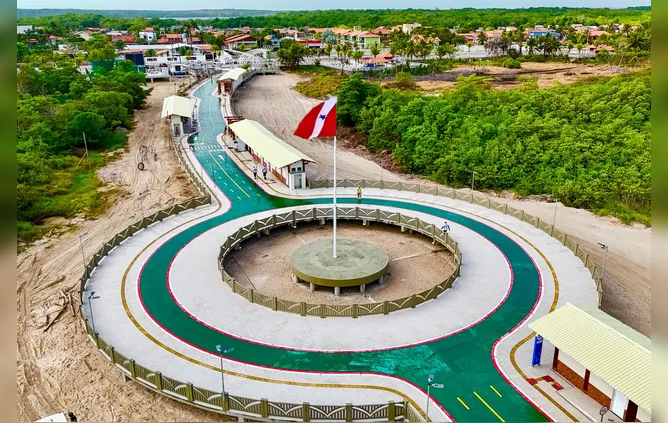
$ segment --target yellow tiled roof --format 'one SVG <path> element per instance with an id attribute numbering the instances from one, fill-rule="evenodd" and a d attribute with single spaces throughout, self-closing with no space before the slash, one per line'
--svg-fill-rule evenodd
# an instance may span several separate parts
<path id="1" fill-rule="evenodd" d="M 223 80 L 227 79 L 236 80 L 241 76 L 247 71 L 247 69 L 241 68 L 235 68 L 228 71 L 221 76 L 218 80 Z"/>
<path id="2" fill-rule="evenodd" d="M 274 135 L 258 122 L 249 119 L 245 119 L 229 125 L 234 134 L 257 153 L 274 166 L 280 168 L 301 160 L 311 162 L 315 162 L 310 157 L 296 149 Z"/>
<path id="3" fill-rule="evenodd" d="M 529 324 L 529 327 L 576 361 L 645 410 L 651 414 L 651 384 L 652 380 L 651 349 L 651 340 L 595 307 L 578 306 L 569 303 Z"/>
<path id="4" fill-rule="evenodd" d="M 163 118 L 173 115 L 176 115 L 184 117 L 191 118 L 192 114 L 191 100 L 189 98 L 173 95 L 168 97 L 163 100 L 163 106 L 161 116 Z"/>

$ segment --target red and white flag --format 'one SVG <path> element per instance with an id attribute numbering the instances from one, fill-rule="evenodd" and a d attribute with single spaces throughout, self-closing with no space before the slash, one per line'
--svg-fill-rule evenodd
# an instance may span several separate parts
<path id="1" fill-rule="evenodd" d="M 298 126 L 294 134 L 304 139 L 308 139 L 325 136 L 336 136 L 336 97 L 330 97 L 329 99 L 313 108 L 303 119 Z"/>

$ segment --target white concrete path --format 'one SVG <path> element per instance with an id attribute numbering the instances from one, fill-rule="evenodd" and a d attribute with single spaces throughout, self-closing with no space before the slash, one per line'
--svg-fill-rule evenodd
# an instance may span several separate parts
<path id="1" fill-rule="evenodd" d="M 142 308 L 137 295 L 136 282 L 141 266 L 156 249 L 170 237 L 203 220 L 222 213 L 229 205 L 220 192 L 214 189 L 221 205 L 203 207 L 169 218 L 140 232 L 112 251 L 94 272 L 87 285 L 87 290 L 95 290 L 100 297 L 92 304 L 97 333 L 118 351 L 148 368 L 160 370 L 167 376 L 212 390 L 218 390 L 220 386 L 219 358 L 175 339 L 152 321 Z M 501 340 L 494 349 L 494 359 L 505 376 L 522 392 L 555 420 L 564 421 L 569 419 L 554 404 L 527 383 L 511 361 L 511 349 L 532 332 L 525 323 L 549 312 L 553 302 L 555 287 L 551 268 L 541 254 L 547 257 L 559 281 L 559 305 L 568 302 L 592 305 L 598 303 L 595 286 L 588 272 L 571 251 L 543 232 L 514 218 L 486 208 L 447 198 L 407 192 L 377 190 L 366 188 L 364 192 L 365 202 L 378 198 L 388 198 L 440 207 L 484 222 L 511 237 L 532 256 L 541 272 L 543 283 L 543 298 L 534 312 L 519 328 Z M 378 403 L 400 399 L 399 393 L 414 400 L 424 409 L 424 393 L 416 386 L 392 377 L 372 374 L 323 374 L 278 370 L 245 364 L 225 359 L 226 390 L 235 395 L 298 403 L 307 401 L 313 404 Z M 459 242 L 464 254 L 463 277 L 488 270 L 474 268 L 476 251 L 466 251 L 476 242 L 476 237 L 453 224 L 453 235 Z M 439 298 L 415 309 L 394 314 L 403 317 L 416 313 L 427 315 L 442 310 L 432 304 L 446 304 L 450 296 L 466 294 L 460 279 L 457 288 L 446 292 Z M 538 375 L 530 365 L 530 342 L 522 345 L 514 355 L 520 369 L 528 376 Z M 290 322 L 284 325 L 283 331 L 301 331 L 312 325 L 345 325 L 347 319 L 300 318 L 310 325 L 298 328 Z M 497 299 L 501 290 L 507 288 L 508 272 L 504 266 L 504 282 L 496 278 L 489 296 Z M 144 333 L 135 325 L 127 314 L 121 299 L 121 282 L 127 269 L 125 292 L 129 312 Z M 216 272 L 216 278 L 206 282 L 227 289 L 218 291 L 220 298 L 234 298 Z M 261 319 L 249 333 L 255 337 L 264 336 L 263 326 L 268 324 L 262 313 L 257 315 Z M 436 421 L 447 421 L 447 415 L 432 403 L 429 416 Z M 331 195 L 329 189 L 294 191 L 296 195 Z M 335 345 L 314 342 L 308 345 L 318 349 L 344 348 L 352 342 Z M 372 315 L 353 320 L 357 324 L 377 325 Z M 488 249 L 490 259 L 498 273 L 501 257 Z M 490 302 L 467 317 L 469 321 L 489 310 Z M 340 195 L 355 196 L 354 188 L 340 188 Z M 426 329 L 413 339 L 428 337 L 433 327 Z M 209 242 L 213 256 L 217 255 L 219 243 Z M 446 331 L 465 323 L 463 318 L 457 325 L 440 328 Z M 354 345 L 359 348 L 359 333 L 350 333 L 356 337 Z M 281 313 L 263 309 L 274 318 Z M 292 334 L 289 338 L 296 343 L 298 335 Z M 189 306 L 199 309 L 196 299 Z M 175 279 L 179 271 L 180 263 L 174 270 Z M 185 303 L 190 300 L 179 293 Z M 207 316 L 215 323 L 215 316 Z M 391 314 L 380 318 L 393 318 Z M 88 303 L 83 309 L 88 313 Z M 206 302 L 204 309 L 212 305 Z"/>
<path id="2" fill-rule="evenodd" d="M 173 295 L 182 308 L 208 326 L 231 335 L 264 344 L 289 348 L 320 351 L 354 351 L 384 349 L 421 343 L 461 331 L 482 320 L 502 303 L 510 290 L 511 274 L 508 263 L 499 250 L 479 234 L 455 223 L 451 225 L 463 255 L 465 264 L 454 286 L 435 299 L 422 304 L 414 309 L 403 310 L 384 315 L 365 316 L 355 319 L 348 317 L 323 318 L 275 311 L 248 301 L 232 291 L 228 285 L 222 282 L 217 266 L 218 245 L 240 227 L 276 213 L 284 213 L 289 208 L 249 215 L 224 224 L 198 237 L 178 254 L 171 267 L 169 283 Z M 423 213 L 389 207 L 377 207 L 390 212 L 399 212 L 439 226 L 443 220 Z M 410 281 L 391 281 L 388 283 L 410 283 Z M 309 209 L 314 206 L 302 206 L 294 209 Z"/>

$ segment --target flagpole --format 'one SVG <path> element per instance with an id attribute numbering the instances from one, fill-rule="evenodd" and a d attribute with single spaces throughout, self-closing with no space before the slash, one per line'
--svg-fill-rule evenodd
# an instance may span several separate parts
<path id="1" fill-rule="evenodd" d="M 333 177 L 334 182 L 333 187 L 333 258 L 337 258 L 337 204 L 336 197 L 337 175 L 337 167 L 336 152 L 337 148 L 336 136 L 334 136 L 334 154 Z"/>

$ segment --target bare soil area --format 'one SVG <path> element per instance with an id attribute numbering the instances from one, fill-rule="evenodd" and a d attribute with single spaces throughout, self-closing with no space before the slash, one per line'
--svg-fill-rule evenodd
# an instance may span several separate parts
<path id="1" fill-rule="evenodd" d="M 303 245 L 323 239 L 332 239 L 332 226 L 321 226 L 314 224 L 300 226 L 296 229 L 283 229 L 272 232 L 270 236 L 246 241 L 241 250 L 235 251 L 226 257 L 225 268 L 238 282 L 263 294 L 291 301 L 337 305 L 359 303 L 373 303 L 402 298 L 427 290 L 442 282 L 454 273 L 456 264 L 451 253 L 440 245 L 432 245 L 431 240 L 419 234 L 401 233 L 398 227 L 380 224 L 373 224 L 367 227 L 351 222 L 340 222 L 337 229 L 337 238 L 365 241 L 383 248 L 390 258 L 390 262 L 386 282 L 381 285 L 375 282 L 367 285 L 365 293 L 360 293 L 358 287 L 342 289 L 339 297 L 334 296 L 333 289 L 321 287 L 310 293 L 308 283 L 295 283 L 291 278 L 292 272 L 290 264 L 292 253 Z"/>
<path id="2" fill-rule="evenodd" d="M 651 336 L 651 283 L 650 276 L 651 229 L 637 225 L 625 225 L 613 218 L 597 216 L 585 210 L 560 206 L 557 215 L 557 228 L 586 241 L 596 264 L 603 267 L 603 256 L 598 242 L 608 245 L 608 259 L 603 286 L 602 309 L 645 335 Z M 257 76 L 247 83 L 235 95 L 235 113 L 258 121 L 284 140 L 312 157 L 316 162 L 307 167 L 308 178 L 332 178 L 332 143 L 319 140 L 307 141 L 292 135 L 301 118 L 320 101 L 305 97 L 292 89 L 300 79 L 290 74 L 285 73 L 276 75 Z M 371 179 L 400 180 L 432 184 L 432 182 L 413 175 L 402 174 L 394 164 L 389 152 L 379 155 L 372 154 L 360 145 L 360 138 L 350 131 L 340 131 L 338 139 L 338 178 Z M 612 74 L 624 70 L 600 65 L 522 63 L 524 70 L 548 73 L 555 81 L 560 72 L 564 78 L 571 78 L 568 72 L 581 77 L 596 74 Z M 486 193 L 545 221 L 551 221 L 554 213 L 554 205 L 542 199 L 516 199 L 511 195 Z M 510 70 L 505 68 L 495 68 L 491 70 L 500 74 Z"/>
<path id="3" fill-rule="evenodd" d="M 314 159 L 316 163 L 309 163 L 306 168 L 307 177 L 317 179 L 329 177 L 333 174 L 332 146 L 334 142 L 330 139 L 320 139 L 306 140 L 292 135 L 300 121 L 309 110 L 321 101 L 305 97 L 292 89 L 302 79 L 286 72 L 274 75 L 257 75 L 234 93 L 233 106 L 235 114 L 260 122 L 277 136 Z M 359 179 L 365 178 L 381 179 L 381 174 L 384 179 L 393 181 L 407 179 L 397 174 L 384 171 L 382 167 L 350 151 L 339 148 L 337 152 L 337 166 L 338 178 Z M 337 142 L 345 142 L 341 136 Z"/>
<path id="4" fill-rule="evenodd" d="M 521 69 L 512 69 L 495 66 L 480 66 L 470 65 L 458 66 L 452 70 L 433 75 L 418 76 L 414 78 L 417 86 L 424 91 L 438 91 L 448 88 L 455 88 L 457 76 L 461 74 L 467 76 L 473 74 L 488 77 L 493 89 L 508 89 L 517 87 L 522 85 L 527 78 L 536 77 L 538 86 L 542 88 L 554 87 L 555 83 L 570 84 L 584 77 L 599 76 L 613 76 L 633 69 L 607 65 L 598 65 L 574 63 L 544 63 L 526 62 L 521 64 Z"/>
<path id="5" fill-rule="evenodd" d="M 83 243 L 86 262 L 102 244 L 131 223 L 140 219 L 143 212 L 147 215 L 171 205 L 198 196 L 170 147 L 168 126 L 160 117 L 163 99 L 172 93 L 173 87 L 168 83 L 155 83 L 145 109 L 136 112 L 136 128 L 129 135 L 128 151 L 118 160 L 97 172 L 100 178 L 108 182 L 110 187 L 120 187 L 127 193 L 120 197 L 106 214 L 95 220 L 77 222 L 78 228 L 54 238 L 45 239 L 21 253 L 17 258 L 17 402 L 17 421 L 32 421 L 60 411 L 73 411 L 80 421 L 169 421 L 220 421 L 222 416 L 179 403 L 152 392 L 132 382 L 124 383 L 120 374 L 97 352 L 87 339 L 79 320 L 78 280 L 84 272 L 78 235 L 89 232 Z M 142 160 L 147 168 L 140 172 L 136 164 Z M 146 191 L 142 205 L 137 196 Z"/>

